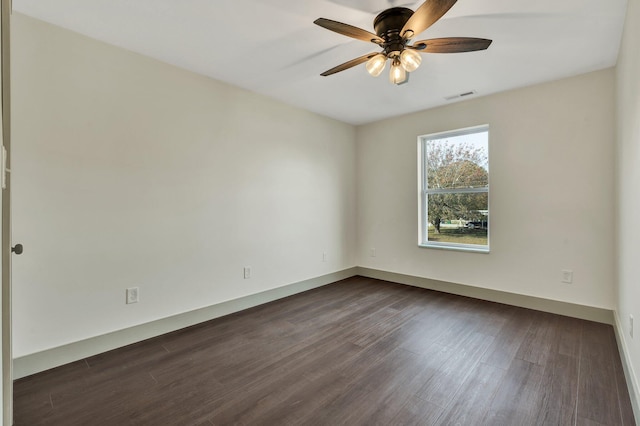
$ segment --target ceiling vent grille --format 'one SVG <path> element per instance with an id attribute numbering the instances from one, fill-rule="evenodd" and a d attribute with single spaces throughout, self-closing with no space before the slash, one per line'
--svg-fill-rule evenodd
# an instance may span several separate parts
<path id="1" fill-rule="evenodd" d="M 454 95 L 443 98 L 448 101 L 470 96 L 478 93 L 474 90 L 470 91 L 469 91 Z"/>

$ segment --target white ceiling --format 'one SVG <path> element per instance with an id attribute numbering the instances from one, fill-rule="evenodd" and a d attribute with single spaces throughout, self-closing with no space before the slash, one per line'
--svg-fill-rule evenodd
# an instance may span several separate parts
<path id="1" fill-rule="evenodd" d="M 487 51 L 452 54 L 424 54 L 421 67 L 412 74 L 408 84 L 396 86 L 389 83 L 386 72 L 377 78 L 370 77 L 362 65 L 328 77 L 321 77 L 319 73 L 353 58 L 378 50 L 376 45 L 342 36 L 312 24 L 316 18 L 322 17 L 347 23 L 373 32 L 373 20 L 379 11 L 393 5 L 416 9 L 423 1 L 391 0 L 13 0 L 13 9 L 19 12 L 121 47 L 275 98 L 290 104 L 353 124 L 359 124 L 446 104 L 445 97 L 473 90 L 480 96 L 605 68 L 615 65 L 628 0 L 459 0 L 444 17 L 415 39 L 457 36 L 489 38 L 494 41 Z"/>

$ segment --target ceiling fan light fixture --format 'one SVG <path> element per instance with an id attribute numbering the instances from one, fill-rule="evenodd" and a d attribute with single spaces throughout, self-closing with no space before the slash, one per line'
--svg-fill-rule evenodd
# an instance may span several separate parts
<path id="1" fill-rule="evenodd" d="M 400 55 L 400 62 L 403 68 L 408 72 L 412 72 L 416 70 L 420 65 L 422 60 L 421 56 L 417 51 L 410 49 L 404 49 Z"/>
<path id="2" fill-rule="evenodd" d="M 404 83 L 407 79 L 407 73 L 403 66 L 398 58 L 394 58 L 393 62 L 391 66 L 390 75 L 390 82 L 397 85 Z"/>
<path id="3" fill-rule="evenodd" d="M 375 77 L 379 76 L 385 68 L 387 58 L 384 54 L 380 53 L 380 54 L 374 56 L 368 60 L 366 64 L 366 68 L 369 74 Z"/>

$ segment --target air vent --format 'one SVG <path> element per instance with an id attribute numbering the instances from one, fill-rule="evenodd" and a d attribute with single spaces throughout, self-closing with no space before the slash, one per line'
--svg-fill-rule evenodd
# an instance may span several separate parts
<path id="1" fill-rule="evenodd" d="M 477 93 L 475 90 L 471 90 L 473 91 L 470 91 L 454 95 L 446 97 L 445 96 L 445 100 L 449 101 L 461 98 L 466 97 L 473 95 Z"/>

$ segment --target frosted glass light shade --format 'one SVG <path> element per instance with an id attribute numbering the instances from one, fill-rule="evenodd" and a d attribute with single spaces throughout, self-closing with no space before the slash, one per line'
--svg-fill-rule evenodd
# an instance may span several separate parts
<path id="1" fill-rule="evenodd" d="M 376 77 L 380 75 L 385 67 L 387 58 L 383 53 L 376 55 L 369 59 L 366 64 L 366 68 L 370 75 Z"/>
<path id="2" fill-rule="evenodd" d="M 395 60 L 391 66 L 390 77 L 390 82 L 397 85 L 405 82 L 407 78 L 407 74 L 405 70 L 399 60 Z"/>
<path id="3" fill-rule="evenodd" d="M 404 69 L 408 72 L 412 72 L 416 70 L 420 65 L 422 59 L 420 53 L 414 50 L 410 49 L 406 49 L 402 51 L 400 57 L 400 61 Z"/>

